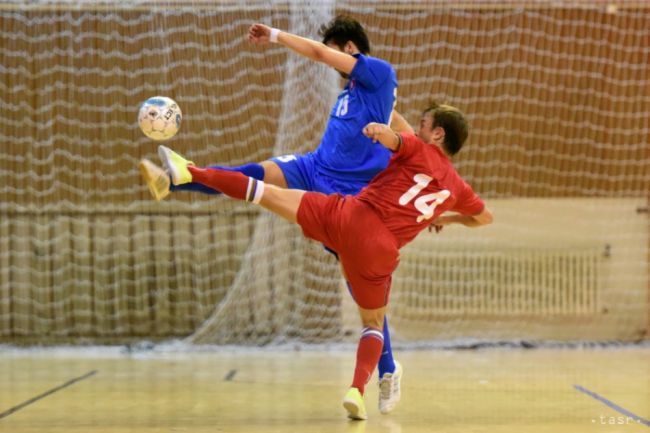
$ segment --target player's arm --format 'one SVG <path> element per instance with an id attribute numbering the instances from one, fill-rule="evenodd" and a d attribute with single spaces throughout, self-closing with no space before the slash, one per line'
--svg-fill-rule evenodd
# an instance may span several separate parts
<path id="1" fill-rule="evenodd" d="M 406 121 L 400 113 L 395 110 L 393 110 L 391 114 L 390 128 L 394 131 L 398 133 L 404 132 L 412 134 L 415 134 L 415 132 L 411 125 Z"/>
<path id="2" fill-rule="evenodd" d="M 490 224 L 493 222 L 493 215 L 487 207 L 484 207 L 482 211 L 475 215 L 452 214 L 439 216 L 431 225 L 437 228 L 437 231 L 439 231 L 438 227 L 442 228 L 446 225 L 455 224 L 461 224 L 467 227 L 478 227 Z"/>
<path id="3" fill-rule="evenodd" d="M 306 57 L 314 61 L 324 63 L 344 73 L 349 74 L 352 72 L 357 61 L 355 57 L 343 52 L 335 50 L 320 42 L 278 30 L 262 24 L 255 24 L 250 27 L 247 39 L 253 43 L 277 42 L 283 45 L 297 53 Z M 272 36 L 276 40 L 271 40 Z"/>
<path id="4" fill-rule="evenodd" d="M 387 125 L 373 122 L 371 122 L 364 127 L 363 134 L 374 142 L 378 141 L 387 148 L 393 151 L 399 150 L 402 142 L 401 136 Z"/>

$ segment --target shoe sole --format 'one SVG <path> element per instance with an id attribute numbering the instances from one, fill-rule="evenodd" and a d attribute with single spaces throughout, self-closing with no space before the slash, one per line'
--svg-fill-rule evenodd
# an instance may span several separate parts
<path id="1" fill-rule="evenodd" d="M 172 162 L 170 156 L 172 155 L 170 154 L 171 150 L 162 145 L 159 145 L 158 150 L 158 155 L 162 163 L 167 169 L 171 176 L 172 183 L 175 185 L 179 185 L 179 181 L 180 175 L 177 171 L 175 166 Z"/>
<path id="2" fill-rule="evenodd" d="M 397 405 L 397 403 L 396 403 L 390 407 L 382 409 L 379 410 L 382 415 L 386 415 L 390 413 L 394 410 Z"/>
<path id="3" fill-rule="evenodd" d="M 360 409 L 358 405 L 354 402 L 350 401 L 344 401 L 343 404 L 344 407 L 348 413 L 348 418 L 355 420 L 367 420 L 367 415 L 360 414 Z"/>
<path id="4" fill-rule="evenodd" d="M 157 178 L 155 179 L 150 173 L 144 161 L 140 161 L 138 165 L 141 175 L 143 179 L 147 185 L 150 193 L 155 200 L 159 201 L 165 198 L 169 194 L 169 190 L 165 191 L 162 195 L 158 193 L 158 188 L 156 188 Z"/>

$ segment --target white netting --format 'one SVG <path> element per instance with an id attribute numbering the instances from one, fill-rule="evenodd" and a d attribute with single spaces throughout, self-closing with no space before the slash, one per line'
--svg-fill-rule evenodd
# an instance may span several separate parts
<path id="1" fill-rule="evenodd" d="M 218 306 L 216 311 L 190 339 L 196 343 L 223 343 L 278 340 L 288 337 L 316 341 L 340 335 L 339 295 L 336 262 L 326 257 L 322 248 L 303 239 L 298 228 L 265 211 L 257 219 L 252 237 L 234 283 Z M 338 77 L 334 71 L 305 58 L 293 55 L 287 59 L 278 130 L 273 155 L 308 152 L 313 144 L 304 143 L 304 138 L 315 130 L 321 130 L 338 92 Z M 311 3 L 293 3 L 289 5 L 288 31 L 318 40 L 317 29 L 333 18 L 334 10 L 333 1 L 325 2 L 318 0 Z M 304 106 L 304 111 L 296 108 Z M 320 276 L 321 281 L 313 281 Z"/>
<path id="2" fill-rule="evenodd" d="M 447 228 L 441 235 L 422 234 L 403 254 L 392 292 L 390 316 L 396 342 L 455 338 L 633 340 L 646 337 L 649 328 L 648 201 L 650 186 L 650 46 L 650 8 L 639 2 L 528 2 L 459 2 L 450 10 L 441 2 L 240 2 L 2 2 L 0 15 L 0 339 L 6 341 L 98 341 L 187 336 L 195 342 L 250 343 L 341 340 L 358 325 L 353 304 L 341 284 L 336 262 L 317 245 L 303 240 L 299 230 L 249 205 L 182 192 L 162 203 L 152 203 L 135 167 L 141 157 L 155 158 L 155 145 L 139 132 L 135 120 L 138 105 L 147 97 L 160 94 L 174 98 L 185 113 L 181 130 L 169 145 L 199 163 L 236 165 L 286 153 L 308 151 L 317 144 L 340 84 L 334 71 L 292 55 L 281 47 L 253 47 L 244 40 L 249 24 L 260 21 L 314 38 L 319 25 L 341 12 L 352 14 L 367 27 L 374 54 L 392 62 L 400 82 L 397 108 L 413 123 L 431 98 L 448 101 L 466 112 L 472 125 L 470 140 L 455 164 L 496 213 L 496 224 L 484 229 Z"/>

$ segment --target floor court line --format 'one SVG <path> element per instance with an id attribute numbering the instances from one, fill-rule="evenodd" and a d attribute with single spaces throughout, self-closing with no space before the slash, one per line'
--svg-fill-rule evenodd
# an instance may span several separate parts
<path id="1" fill-rule="evenodd" d="M 650 421 L 643 418 L 625 409 L 613 402 L 605 398 L 594 392 L 587 389 L 580 385 L 574 385 L 574 388 L 579 391 L 597 400 L 618 412 L 626 416 L 635 420 L 635 421 L 648 427 L 650 427 Z"/>
<path id="2" fill-rule="evenodd" d="M 72 385 L 77 382 L 84 380 L 94 375 L 99 371 L 93 370 L 83 375 L 72 379 L 58 386 L 48 390 L 17 405 L 1 413 L 0 414 L 0 419 L 8 416 L 27 406 L 36 402 L 41 399 Z"/>
<path id="3" fill-rule="evenodd" d="M 224 381 L 232 381 L 234 378 L 237 372 L 237 370 L 235 369 L 231 369 L 226 375 L 224 378 Z"/>

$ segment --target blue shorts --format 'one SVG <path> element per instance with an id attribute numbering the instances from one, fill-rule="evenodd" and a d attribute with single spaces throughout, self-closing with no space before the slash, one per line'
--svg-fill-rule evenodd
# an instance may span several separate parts
<path id="1" fill-rule="evenodd" d="M 305 154 L 292 154 L 271 158 L 281 169 L 287 182 L 288 188 L 309 191 L 320 192 L 326 194 L 339 193 L 345 195 L 355 195 L 368 184 L 367 183 L 349 179 L 337 179 L 324 175 L 319 172 L 312 153 Z"/>

